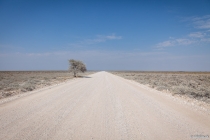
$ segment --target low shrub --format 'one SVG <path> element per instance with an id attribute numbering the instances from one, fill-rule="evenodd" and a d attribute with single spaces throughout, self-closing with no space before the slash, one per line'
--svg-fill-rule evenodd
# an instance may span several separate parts
<path id="1" fill-rule="evenodd" d="M 130 80 L 134 80 L 140 83 L 145 85 L 149 85 L 151 87 L 161 91 L 167 90 L 171 92 L 173 94 L 177 94 L 182 95 L 201 100 L 205 101 L 210 103 L 210 73 L 208 72 L 157 72 L 134 72 L 130 71 L 126 72 L 121 71 L 119 72 L 112 72 L 112 73 Z"/>

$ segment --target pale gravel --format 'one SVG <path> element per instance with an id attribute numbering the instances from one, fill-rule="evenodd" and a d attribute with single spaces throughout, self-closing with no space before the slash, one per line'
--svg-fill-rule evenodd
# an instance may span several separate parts
<path id="1" fill-rule="evenodd" d="M 91 78 L 74 79 L 59 85 L 28 93 L 29 94 L 18 98 L 4 100 L 0 104 L 0 140 L 7 140 L 11 139 L 18 140 L 26 139 L 35 140 L 39 139 L 60 140 L 70 139 L 75 140 L 88 140 L 93 139 L 110 140 L 127 139 L 142 140 L 165 139 L 176 140 L 181 139 L 185 140 L 192 139 L 191 135 L 201 135 L 210 136 L 210 128 L 209 105 L 199 106 L 199 104 L 189 103 L 189 100 L 172 96 L 162 92 L 158 92 L 147 87 L 111 74 L 106 72 L 99 72 L 88 76 Z"/>

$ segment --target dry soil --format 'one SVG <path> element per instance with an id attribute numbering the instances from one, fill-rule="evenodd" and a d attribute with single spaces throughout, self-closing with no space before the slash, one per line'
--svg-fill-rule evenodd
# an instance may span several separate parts
<path id="1" fill-rule="evenodd" d="M 88 140 L 92 139 L 111 140 L 128 140 L 132 139 L 139 140 L 155 140 L 159 139 L 164 140 L 173 140 L 204 139 L 202 138 L 209 139 L 210 133 L 210 112 L 209 107 L 202 109 L 195 105 L 188 104 L 183 101 L 177 101 L 172 97 L 143 87 L 136 83 L 111 74 L 106 72 L 98 72 L 85 78 L 75 79 L 60 85 L 39 91 L 17 99 L 0 103 L 0 140 L 8 140 L 12 139 L 17 140 L 27 139 L 34 140 L 48 139 L 53 140 L 63 140 L 67 139 L 78 140 Z"/>

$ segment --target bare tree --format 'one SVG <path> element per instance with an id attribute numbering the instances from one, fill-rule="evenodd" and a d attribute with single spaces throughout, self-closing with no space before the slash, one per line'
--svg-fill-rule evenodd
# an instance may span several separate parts
<path id="1" fill-rule="evenodd" d="M 69 61 L 69 66 L 70 64 L 69 70 L 74 73 L 74 77 L 77 77 L 77 73 L 79 72 L 83 72 L 83 73 L 87 70 L 85 65 L 82 61 L 71 59 Z"/>

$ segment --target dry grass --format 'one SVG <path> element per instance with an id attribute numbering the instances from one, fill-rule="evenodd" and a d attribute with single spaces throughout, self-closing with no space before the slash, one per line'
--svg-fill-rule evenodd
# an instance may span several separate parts
<path id="1" fill-rule="evenodd" d="M 200 100 L 210 103 L 210 72 L 141 72 L 135 71 L 137 72 L 129 71 L 116 71 L 110 73 L 123 77 L 127 79 L 134 80 L 142 84 L 147 85 L 160 91 L 164 91 L 172 93 L 186 96 Z"/>
<path id="2" fill-rule="evenodd" d="M 67 71 L 0 71 L 0 99 L 3 98 L 19 94 L 36 89 L 51 85 L 60 83 L 73 78 L 73 75 Z M 88 75 L 94 73 L 93 71 L 89 71 L 83 74 L 79 74 L 82 76 Z"/>

